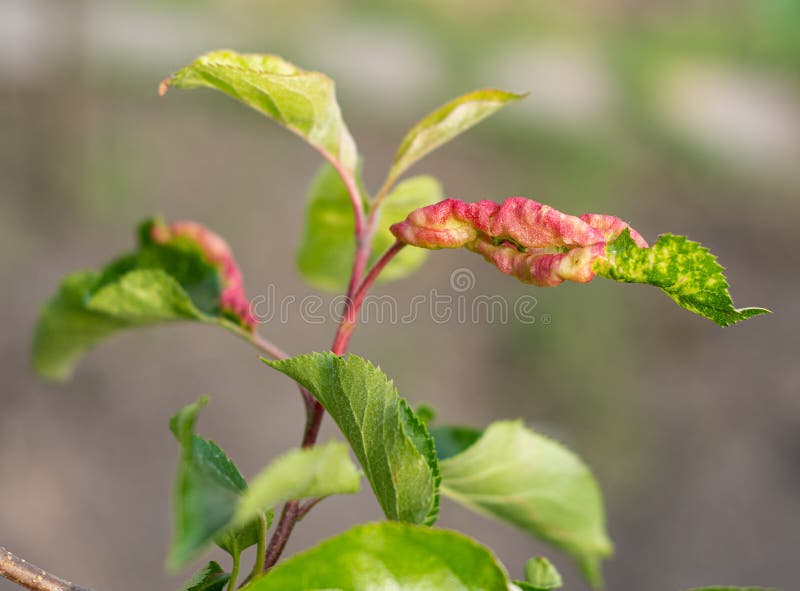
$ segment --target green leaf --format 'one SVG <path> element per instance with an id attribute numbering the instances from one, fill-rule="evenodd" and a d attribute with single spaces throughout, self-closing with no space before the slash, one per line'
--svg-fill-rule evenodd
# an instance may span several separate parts
<path id="1" fill-rule="evenodd" d="M 353 355 L 346 358 L 329 353 L 315 353 L 279 361 L 263 360 L 267 364 L 290 377 L 310 391 L 330 414 L 348 440 L 365 473 L 386 516 L 393 520 L 430 524 L 434 522 L 438 511 L 438 496 L 439 473 L 433 442 L 426 429 L 404 399 L 400 398 L 393 384 L 382 371 L 363 358 Z"/>
<path id="2" fill-rule="evenodd" d="M 429 153 L 475 125 L 501 108 L 526 96 L 495 89 L 482 89 L 465 94 L 436 109 L 416 124 L 405 136 L 395 156 L 393 165 L 387 178 L 393 180 L 397 178 L 414 163 Z"/>
<path id="3" fill-rule="evenodd" d="M 36 372 L 43 377 L 56 381 L 65 381 L 71 376 L 74 366 L 83 354 L 103 339 L 130 325 L 129 322 L 88 310 L 85 303 L 90 294 L 92 286 L 98 281 L 99 274 L 94 272 L 79 272 L 66 276 L 57 292 L 44 306 L 36 326 L 33 343 L 33 365 Z"/>
<path id="4" fill-rule="evenodd" d="M 427 174 L 409 178 L 401 182 L 390 192 L 382 205 L 373 243 L 373 255 L 370 264 L 374 263 L 381 254 L 394 244 L 395 238 L 388 228 L 393 224 L 403 220 L 412 212 L 420 207 L 441 201 L 443 197 L 443 190 L 438 180 Z M 406 248 L 397 254 L 381 273 L 378 280 L 382 283 L 404 278 L 418 269 L 426 260 L 429 253 L 426 249 Z"/>
<path id="5" fill-rule="evenodd" d="M 276 55 L 242 54 L 227 50 L 218 50 L 201 56 L 188 66 L 180 70 L 162 83 L 159 94 L 164 94 L 169 87 L 188 88 L 206 87 L 218 90 L 238 100 L 284 126 L 304 139 L 327 157 L 340 163 L 342 167 L 351 173 L 355 172 L 357 156 L 355 143 L 346 126 L 336 99 L 334 81 L 322 73 L 303 70 Z"/>
<path id="6" fill-rule="evenodd" d="M 416 406 L 415 412 L 419 420 L 430 430 L 429 426 L 436 418 L 436 412 L 435 408 L 431 405 L 424 403 L 422 403 Z M 438 450 L 437 453 L 438 456 Z"/>
<path id="7" fill-rule="evenodd" d="M 230 525 L 240 498 L 247 487 L 247 483 L 237 468 L 218 445 L 195 434 L 194 428 L 198 412 L 208 402 L 206 397 L 197 402 L 185 407 L 170 420 L 170 428 L 181 446 L 181 457 L 178 468 L 174 491 L 174 531 L 168 559 L 171 568 L 179 568 L 194 557 L 213 540 L 232 555 L 236 555 L 248 547 L 257 543 L 259 534 L 256 519 L 235 528 Z"/>
<path id="8" fill-rule="evenodd" d="M 605 531 L 605 518 L 601 492 L 591 472 L 577 456 L 557 442 L 529 430 L 519 421 L 504 421 L 491 424 L 480 438 L 460 453 L 440 462 L 443 494 L 478 512 L 510 523 L 562 549 L 575 558 L 585 577 L 594 585 L 600 585 L 600 561 L 611 554 L 612 547 Z"/>
<path id="9" fill-rule="evenodd" d="M 546 591 L 559 588 L 563 586 L 563 581 L 561 576 L 549 560 L 543 557 L 535 557 L 526 562 L 525 570 L 527 583 L 539 591 Z"/>
<path id="10" fill-rule="evenodd" d="M 217 324 L 239 334 L 247 331 L 221 307 L 222 284 L 220 268 L 207 260 L 198 243 L 179 237 L 167 244 L 157 244 L 149 236 L 155 220 L 146 220 L 139 228 L 140 241 L 139 248 L 112 261 L 99 272 L 82 272 L 66 276 L 57 293 L 42 309 L 36 328 L 33 347 L 33 363 L 35 371 L 46 378 L 59 381 L 68 379 L 80 358 L 92 347 L 120 330 L 170 321 L 189 320 Z"/>
<path id="11" fill-rule="evenodd" d="M 207 316 L 220 317 L 220 296 L 223 288 L 220 269 L 215 265 L 210 263 L 198 242 L 185 237 L 174 237 L 167 243 L 161 244 L 154 241 L 150 235 L 155 224 L 164 225 L 163 221 L 156 219 L 147 219 L 139 225 L 139 247 L 137 251 L 128 256 L 132 262 L 122 269 L 123 273 L 134 269 L 145 269 L 162 270 L 176 280 L 186 292 L 195 306 Z M 113 281 L 117 279 L 107 268 L 104 274 L 107 281 Z"/>
<path id="12" fill-rule="evenodd" d="M 340 291 L 345 288 L 352 268 L 355 251 L 354 222 L 351 203 L 346 187 L 332 166 L 325 164 L 321 168 L 310 186 L 304 232 L 297 255 L 297 265 L 303 277 L 310 284 L 325 291 Z M 405 218 L 413 209 L 442 200 L 442 189 L 437 180 L 429 176 L 417 176 L 400 183 L 388 197 L 382 209 L 381 217 L 375 231 L 371 261 L 375 261 L 395 240 L 389 229 L 390 225 Z M 428 253 L 422 249 L 404 249 L 386 266 L 378 281 L 385 282 L 402 278 L 412 273 L 423 263 Z"/>
<path id="13" fill-rule="evenodd" d="M 335 442 L 307 449 L 294 449 L 276 459 L 256 477 L 250 488 L 234 464 L 216 444 L 195 434 L 194 427 L 199 410 L 208 402 L 206 397 L 184 408 L 170 420 L 170 427 L 181 445 L 182 451 L 175 488 L 175 531 L 168 561 L 172 567 L 180 567 L 213 541 L 233 556 L 259 541 L 258 519 L 267 511 L 267 528 L 272 519 L 274 506 L 286 500 L 358 492 L 360 475 L 349 457 L 347 445 Z"/>
<path id="14" fill-rule="evenodd" d="M 234 519 L 234 524 L 246 523 L 261 512 L 278 504 L 293 499 L 325 496 L 358 492 L 360 485 L 360 473 L 350 459 L 348 446 L 338 442 L 332 442 L 309 448 L 291 450 L 274 461 L 253 479 L 251 485 L 239 502 Z"/>
<path id="15" fill-rule="evenodd" d="M 192 578 L 183 585 L 180 591 L 220 591 L 224 589 L 230 577 L 229 573 L 225 573 L 218 563 L 211 561 L 201 570 L 197 572 Z"/>
<path id="16" fill-rule="evenodd" d="M 515 591 L 519 590 L 520 591 L 550 591 L 545 588 L 538 587 L 527 582 L 521 581 L 513 581 L 514 587 L 511 588 Z"/>
<path id="17" fill-rule="evenodd" d="M 248 584 L 244 589 L 248 591 L 291 591 L 295 590 L 358 591 L 388 590 L 397 591 L 439 590 L 456 591 L 508 591 L 509 583 L 506 572 L 488 549 L 457 532 L 388 522 L 382 522 L 357 526 L 279 564 L 263 577 Z"/>
<path id="18" fill-rule="evenodd" d="M 86 306 L 89 310 L 101 313 L 135 324 L 148 324 L 171 320 L 205 320 L 205 316 L 195 307 L 188 295 L 178 282 L 162 270 L 150 269 L 132 271 L 121 276 L 118 281 L 106 285 L 97 290 L 87 301 Z"/>
<path id="19" fill-rule="evenodd" d="M 479 430 L 470 427 L 448 426 L 436 426 L 429 429 L 432 436 L 435 442 L 437 456 L 440 461 L 447 459 L 462 452 L 477 441 L 482 436 L 483 432 Z"/>
<path id="20" fill-rule="evenodd" d="M 606 247 L 607 258 L 598 259 L 593 266 L 598 275 L 621 282 L 642 283 L 657 286 L 680 306 L 713 321 L 721 326 L 731 325 L 756 315 L 770 313 L 767 309 L 753 307 L 736 309 L 729 293 L 727 281 L 723 274 L 724 269 L 707 248 L 684 237 L 667 234 L 662 234 L 651 248 L 639 248 L 630 237 L 630 233 L 628 229 Z"/>
<path id="21" fill-rule="evenodd" d="M 325 291 L 338 291 L 346 286 L 352 269 L 355 247 L 353 210 L 346 187 L 332 166 L 326 163 L 318 171 L 309 189 L 305 218 L 305 228 L 297 256 L 297 266 L 302 276 L 310 284 Z"/>

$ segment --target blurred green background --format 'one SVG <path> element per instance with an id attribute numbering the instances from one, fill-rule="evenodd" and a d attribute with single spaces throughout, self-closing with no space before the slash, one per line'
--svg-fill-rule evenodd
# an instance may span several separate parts
<path id="1" fill-rule="evenodd" d="M 535 295 L 538 323 L 439 323 L 426 316 L 398 327 L 369 322 L 358 330 L 351 349 L 379 363 L 412 403 L 433 402 L 442 422 L 481 425 L 497 419 L 518 417 L 569 444 L 593 466 L 606 494 L 616 555 L 606 566 L 608 589 L 666 591 L 717 583 L 795 588 L 800 532 L 800 315 L 795 302 L 800 255 L 800 3 L 795 0 L 611 0 L 551 1 L 409 0 L 391 3 L 339 0 L 0 0 L 0 372 L 0 543 L 51 570 L 99 590 L 176 589 L 188 573 L 166 575 L 162 563 L 170 532 L 169 495 L 177 451 L 165 424 L 174 410 L 208 392 L 213 398 L 200 424 L 251 476 L 275 454 L 298 443 L 303 409 L 290 382 L 261 365 L 250 350 L 225 334 L 193 325 L 143 330 L 113 340 L 89 355 L 66 387 L 43 384 L 29 370 L 28 353 L 37 310 L 67 271 L 99 265 L 132 245 L 134 223 L 152 213 L 206 222 L 232 242 L 252 296 L 276 286 L 278 297 L 311 295 L 293 268 L 308 182 L 320 163 L 313 150 L 254 112 L 211 92 L 156 94 L 157 81 L 206 50 L 223 47 L 280 54 L 303 67 L 325 71 L 337 80 L 340 105 L 364 156 L 366 182 L 375 191 L 405 130 L 432 107 L 475 87 L 494 85 L 532 94 L 414 167 L 438 175 L 448 196 L 470 200 L 525 195 L 571 213 L 610 212 L 629 220 L 651 242 L 661 231 L 685 234 L 708 245 L 726 267 L 737 305 L 765 305 L 776 313 L 726 330 L 682 311 L 655 289 L 602 282 L 535 290 L 506 278 L 468 252 L 438 252 L 414 278 L 378 288 L 406 303 L 431 289 L 451 295 L 450 274 L 461 267 L 474 271 L 476 284 L 468 294 Z M 516 577 L 533 554 L 551 556 L 567 575 L 567 589 L 584 589 L 563 557 L 518 532 L 444 503 L 440 525 L 459 528 L 494 548 Z M 326 501 L 298 527 L 290 553 L 380 513 L 368 492 Z M 262 326 L 263 333 L 294 353 L 328 348 L 335 323 L 305 323 L 294 311 L 289 321 Z M 327 420 L 322 439 L 337 435 Z"/>

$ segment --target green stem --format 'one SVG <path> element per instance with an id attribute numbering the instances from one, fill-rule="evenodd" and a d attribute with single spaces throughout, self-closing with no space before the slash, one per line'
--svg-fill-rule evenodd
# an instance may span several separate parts
<path id="1" fill-rule="evenodd" d="M 258 540 L 256 554 L 256 559 L 251 572 L 248 578 L 253 578 L 263 571 L 266 555 L 267 522 L 267 519 L 263 512 L 259 514 L 258 529 Z"/>
<path id="2" fill-rule="evenodd" d="M 233 550 L 234 550 L 232 557 L 233 561 L 232 569 L 227 587 L 228 591 L 234 591 L 236 588 L 236 581 L 237 581 L 240 568 L 241 556 L 238 546 L 234 546 Z"/>

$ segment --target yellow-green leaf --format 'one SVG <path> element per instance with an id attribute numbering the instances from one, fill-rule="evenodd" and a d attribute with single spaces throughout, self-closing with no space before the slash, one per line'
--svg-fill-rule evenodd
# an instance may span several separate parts
<path id="1" fill-rule="evenodd" d="M 237 506 L 233 524 L 246 523 L 261 512 L 287 500 L 314 497 L 321 497 L 337 494 L 357 493 L 360 487 L 360 473 L 349 457 L 349 446 L 337 441 L 308 448 L 291 450 L 278 458 L 253 478 L 249 488 L 243 495 Z"/>
<path id="2" fill-rule="evenodd" d="M 601 584 L 600 561 L 612 553 L 612 545 L 605 532 L 605 516 L 601 492 L 591 471 L 576 455 L 560 444 L 527 428 L 519 421 L 504 421 L 491 424 L 476 442 L 470 437 L 464 439 L 465 450 L 440 462 L 442 477 L 442 494 L 478 512 L 507 522 L 566 551 L 577 561 L 587 579 L 594 585 Z"/>
<path id="3" fill-rule="evenodd" d="M 249 583 L 242 591 L 381 591 L 510 591 L 510 582 L 504 569 L 488 549 L 462 534 L 452 531 L 388 522 L 381 522 L 357 526 L 277 565 L 263 577 Z"/>
<path id="4" fill-rule="evenodd" d="M 188 88 L 205 87 L 218 90 L 240 101 L 289 129 L 348 171 L 354 173 L 357 160 L 357 153 L 355 143 L 343 119 L 336 99 L 334 81 L 322 73 L 304 70 L 276 55 L 254 54 L 243 54 L 228 50 L 220 50 L 206 53 L 162 82 L 159 93 L 164 94 L 169 87 Z"/>
<path id="5" fill-rule="evenodd" d="M 326 291 L 338 292 L 346 288 L 352 267 L 355 250 L 354 225 L 352 207 L 347 190 L 339 176 L 328 163 L 320 169 L 310 187 L 306 215 L 305 227 L 297 255 L 297 266 L 304 279 L 313 286 Z M 405 218 L 413 209 L 442 200 L 442 189 L 440 183 L 432 176 L 423 175 L 410 178 L 398 184 L 385 200 L 375 232 L 371 257 L 372 263 L 396 240 L 389 230 L 390 225 Z M 422 249 L 404 249 L 387 266 L 379 277 L 378 282 L 387 282 L 405 277 L 417 270 L 424 262 L 428 253 Z"/>
<path id="6" fill-rule="evenodd" d="M 390 180 L 396 179 L 417 161 L 429 153 L 467 130 L 505 106 L 527 96 L 496 89 L 481 89 L 463 95 L 441 106 L 422 119 L 406 134 L 399 147 L 388 176 Z"/>

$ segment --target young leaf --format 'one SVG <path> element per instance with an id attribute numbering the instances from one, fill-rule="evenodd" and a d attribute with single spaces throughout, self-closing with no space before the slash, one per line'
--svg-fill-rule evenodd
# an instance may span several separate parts
<path id="1" fill-rule="evenodd" d="M 357 526 L 279 564 L 262 577 L 245 586 L 243 591 L 284 591 L 297 590 L 364 591 L 370 590 L 417 591 L 422 589 L 456 591 L 508 591 L 510 583 L 504 569 L 489 550 L 471 539 L 456 532 L 389 522 L 382 522 Z"/>
<path id="2" fill-rule="evenodd" d="M 310 186 L 304 232 L 297 255 L 297 265 L 304 279 L 313 286 L 326 291 L 340 291 L 346 287 L 355 254 L 354 223 L 351 204 L 346 187 L 337 173 L 329 164 L 324 164 Z M 429 176 L 416 176 L 398 184 L 382 207 L 381 217 L 375 231 L 371 261 L 375 261 L 395 240 L 388 228 L 391 224 L 404 218 L 413 210 L 424 205 L 441 199 L 442 189 L 437 180 Z M 412 273 L 424 262 L 427 252 L 416 249 L 404 249 L 385 268 L 377 281 L 386 282 L 402 278 Z"/>
<path id="3" fill-rule="evenodd" d="M 421 403 L 415 408 L 415 412 L 419 420 L 430 430 L 430 425 L 436 418 L 436 412 L 435 408 L 431 405 L 426 403 Z"/>
<path id="4" fill-rule="evenodd" d="M 504 421 L 491 424 L 480 438 L 460 453 L 440 462 L 443 494 L 462 504 L 479 512 L 508 522 L 564 550 L 575 558 L 586 578 L 594 585 L 600 585 L 600 561 L 611 554 L 612 547 L 605 531 L 605 519 L 602 498 L 598 485 L 590 471 L 577 456 L 555 441 L 529 430 L 519 421 Z"/>
<path id="5" fill-rule="evenodd" d="M 182 455 L 175 486 L 175 532 L 168 562 L 173 568 L 183 565 L 213 540 L 230 554 L 236 555 L 259 541 L 258 518 L 266 512 L 268 526 L 272 519 L 274 506 L 287 500 L 358 492 L 360 475 L 349 457 L 347 445 L 335 442 L 306 449 L 293 449 L 276 459 L 257 476 L 250 488 L 237 468 L 216 444 L 195 434 L 194 426 L 198 412 L 207 402 L 207 397 L 195 403 L 187 406 L 171 419 L 170 427 L 181 445 Z"/>
<path id="6" fill-rule="evenodd" d="M 329 353 L 315 353 L 279 361 L 263 360 L 267 364 L 290 377 L 309 390 L 331 415 L 351 445 L 388 519 L 418 523 L 433 524 L 438 512 L 439 471 L 432 439 L 405 400 L 399 397 L 393 384 L 381 370 L 362 358 L 352 354 L 346 358 Z"/>
<path id="7" fill-rule="evenodd" d="M 536 557 L 528 560 L 525 566 L 525 571 L 527 583 L 537 590 L 546 591 L 559 588 L 563 586 L 563 581 L 561 576 L 551 562 L 543 557 Z"/>
<path id="8" fill-rule="evenodd" d="M 203 398 L 196 403 L 186 406 L 170 420 L 170 427 L 181 447 L 181 457 L 178 468 L 174 491 L 174 531 L 168 559 L 171 568 L 178 568 L 184 565 L 213 540 L 230 554 L 236 555 L 258 541 L 258 530 L 256 520 L 231 529 L 230 524 L 241 495 L 247 488 L 246 482 L 234 464 L 216 444 L 195 434 L 194 427 L 199 410 L 207 403 L 208 398 Z"/>
<path id="9" fill-rule="evenodd" d="M 162 82 L 158 92 L 162 95 L 172 86 L 179 88 L 207 87 L 223 92 L 256 110 L 297 134 L 327 157 L 337 162 L 350 173 L 355 173 L 357 156 L 355 143 L 344 122 L 336 99 L 334 81 L 322 73 L 303 70 L 276 55 L 243 54 L 221 49 L 203 55 Z"/>
<path id="10" fill-rule="evenodd" d="M 81 356 L 103 339 L 123 329 L 169 321 L 192 320 L 220 325 L 239 334 L 249 334 L 255 324 L 243 286 L 241 274 L 228 245 L 218 236 L 199 224 L 192 222 L 177 222 L 169 226 L 157 220 L 147 220 L 139 227 L 140 244 L 137 250 L 114 260 L 99 272 L 81 272 L 66 277 L 55 296 L 44 306 L 37 324 L 33 349 L 34 370 L 47 379 L 66 380 Z"/>
<path id="11" fill-rule="evenodd" d="M 220 591 L 224 589 L 230 577 L 229 573 L 225 573 L 218 563 L 210 561 L 203 569 L 199 571 L 188 581 L 182 586 L 181 591 Z"/>
<path id="12" fill-rule="evenodd" d="M 524 98 L 526 94 L 517 94 L 495 89 L 481 89 L 463 95 L 441 106 L 419 121 L 404 137 L 396 154 L 388 176 L 390 180 L 396 179 L 412 165 L 427 154 L 474 126 L 506 105 Z"/>
<path id="13" fill-rule="evenodd" d="M 594 270 L 598 275 L 618 281 L 632 283 L 643 283 L 656 286 L 682 307 L 711 320 L 721 326 L 731 325 L 756 315 L 770 313 L 767 309 L 754 307 L 736 309 L 729 293 L 727 281 L 723 274 L 724 269 L 706 247 L 681 236 L 662 234 L 651 248 L 637 247 L 626 230 L 615 240 L 606 245 L 606 256 L 594 262 Z"/>
<path id="14" fill-rule="evenodd" d="M 313 286 L 326 291 L 338 291 L 346 287 L 353 263 L 355 248 L 353 211 L 348 192 L 342 180 L 330 164 L 325 162 L 316 174 L 309 189 L 305 217 L 305 227 L 297 255 L 297 266 L 304 279 Z"/>
<path id="15" fill-rule="evenodd" d="M 392 224 L 403 219 L 412 211 L 427 204 L 441 200 L 443 192 L 442 186 L 437 179 L 428 175 L 420 175 L 406 179 L 399 183 L 395 187 L 388 195 L 381 207 L 380 220 L 377 226 L 373 244 L 372 263 L 396 241 L 389 228 Z M 379 277 L 378 282 L 388 282 L 403 278 L 414 272 L 425 262 L 428 253 L 420 249 L 403 249 L 384 269 Z"/>
<path id="16" fill-rule="evenodd" d="M 350 459 L 348 446 L 342 443 L 331 442 L 310 448 L 292 450 L 276 459 L 253 479 L 250 487 L 243 495 L 236 509 L 234 524 L 246 523 L 261 512 L 287 500 L 358 492 L 360 485 L 360 474 Z"/>

